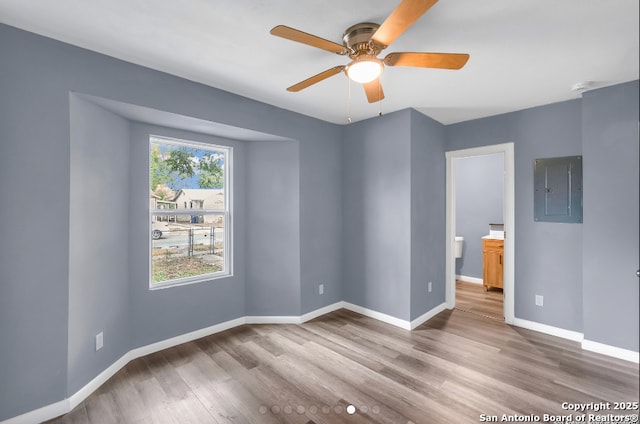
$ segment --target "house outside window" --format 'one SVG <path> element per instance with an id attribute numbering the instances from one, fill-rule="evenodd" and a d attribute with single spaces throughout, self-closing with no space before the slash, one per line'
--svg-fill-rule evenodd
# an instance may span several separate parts
<path id="1" fill-rule="evenodd" d="M 228 147 L 155 136 L 150 136 L 149 174 L 150 182 L 150 288 L 161 288 L 205 281 L 232 275 L 231 246 L 231 188 L 230 174 L 232 149 Z"/>

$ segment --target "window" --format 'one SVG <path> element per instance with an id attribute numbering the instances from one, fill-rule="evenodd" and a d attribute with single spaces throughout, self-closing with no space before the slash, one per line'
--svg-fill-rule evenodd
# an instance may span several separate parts
<path id="1" fill-rule="evenodd" d="M 158 288 L 179 285 L 208 280 L 231 274 L 231 241 L 230 184 L 231 148 L 181 140 L 150 136 L 149 173 L 150 187 L 150 288 Z"/>

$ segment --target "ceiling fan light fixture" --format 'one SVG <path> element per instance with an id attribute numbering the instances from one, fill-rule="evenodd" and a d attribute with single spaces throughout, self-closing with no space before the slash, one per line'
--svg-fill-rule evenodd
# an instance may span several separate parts
<path id="1" fill-rule="evenodd" d="M 346 71 L 348 77 L 355 82 L 364 84 L 372 81 L 379 77 L 383 70 L 383 65 L 382 61 L 371 55 L 362 55 L 357 57 L 347 66 Z"/>

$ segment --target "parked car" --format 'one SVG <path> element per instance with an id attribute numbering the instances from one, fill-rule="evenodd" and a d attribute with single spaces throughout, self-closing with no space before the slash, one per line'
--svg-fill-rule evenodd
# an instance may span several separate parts
<path id="1" fill-rule="evenodd" d="M 168 231 L 168 223 L 166 222 L 152 222 L 152 231 L 151 235 L 153 240 L 157 240 L 161 238 L 163 234 L 163 231 Z"/>

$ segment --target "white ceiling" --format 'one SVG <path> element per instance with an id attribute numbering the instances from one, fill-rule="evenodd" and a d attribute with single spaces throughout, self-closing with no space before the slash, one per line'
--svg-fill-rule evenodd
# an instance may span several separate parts
<path id="1" fill-rule="evenodd" d="M 469 53 L 471 57 L 466 66 L 458 71 L 394 67 L 387 67 L 381 77 L 386 97 L 381 103 L 368 104 L 362 87 L 352 82 L 350 103 L 348 78 L 340 74 L 297 93 L 286 92 L 286 87 L 334 66 L 348 63 L 348 58 L 270 35 L 270 28 L 282 24 L 340 43 L 344 30 L 352 24 L 367 21 L 382 23 L 400 1 L 370 0 L 181 0 L 0 0 L 0 22 L 294 111 L 334 123 L 345 124 L 349 113 L 354 121 L 405 108 L 412 107 L 443 123 L 448 124 L 575 98 L 580 95 L 571 89 L 575 83 L 591 81 L 596 88 L 639 78 L 639 0 L 440 0 L 380 56 L 393 51 L 419 51 Z"/>

